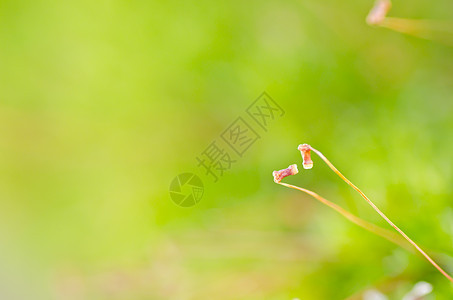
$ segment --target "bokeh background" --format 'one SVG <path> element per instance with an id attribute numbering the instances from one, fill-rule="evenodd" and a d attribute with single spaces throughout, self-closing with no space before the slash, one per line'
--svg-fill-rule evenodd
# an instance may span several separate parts
<path id="1" fill-rule="evenodd" d="M 302 161 L 296 147 L 305 141 L 323 152 L 347 176 L 364 190 L 387 215 L 435 258 L 448 271 L 453 274 L 453 47 L 364 24 L 373 1 L 296 0 L 278 1 L 95 1 L 1 0 L 0 11 L 0 299 L 268 299 L 362 299 L 365 292 L 375 288 L 392 299 L 401 299 L 419 280 L 433 284 L 433 293 L 425 299 L 452 299 L 452 285 L 424 259 L 366 231 L 302 193 L 272 183 L 272 171 Z M 286 111 L 237 162 L 215 184 L 197 165 L 196 157 L 232 123 L 264 90 Z M 285 181 L 311 189 L 374 224 L 389 228 L 367 204 L 315 157 L 315 167 Z M 453 2 L 445 0 L 434 1 L 395 1 L 391 16 L 453 21 Z M 204 198 L 193 208 L 181 208 L 171 201 L 168 190 L 171 180 L 181 172 L 195 172 L 204 181 Z"/>

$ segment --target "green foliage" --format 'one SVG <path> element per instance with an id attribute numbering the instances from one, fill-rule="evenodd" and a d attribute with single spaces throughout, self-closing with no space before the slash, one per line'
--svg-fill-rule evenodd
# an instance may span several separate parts
<path id="1" fill-rule="evenodd" d="M 364 24 L 372 1 L 209 1 L 18 1 L 4 0 L 0 4 L 0 232 L 1 294 L 29 299 L 115 299 L 341 299 L 373 287 L 398 299 L 421 279 L 432 284 L 437 299 L 448 299 L 452 292 L 450 283 L 423 259 L 355 226 L 309 197 L 273 184 L 271 172 L 301 161 L 296 145 L 306 142 L 319 149 L 405 231 L 451 273 L 453 269 L 453 175 L 452 171 L 453 143 L 453 48 Z M 178 173 L 198 171 L 195 158 L 265 89 L 286 112 L 215 185 L 204 176 L 205 194 L 197 207 L 182 209 L 170 201 L 167 188 Z M 313 190 L 371 222 L 387 226 L 365 202 L 325 167 L 311 169 L 288 181 Z M 392 15 L 452 20 L 451 2 L 405 1 L 394 4 Z"/>

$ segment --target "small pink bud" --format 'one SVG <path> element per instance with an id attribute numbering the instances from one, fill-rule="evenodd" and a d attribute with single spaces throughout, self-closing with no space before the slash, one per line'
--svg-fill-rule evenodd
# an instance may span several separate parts
<path id="1" fill-rule="evenodd" d="M 302 152 L 301 153 L 303 160 L 303 165 L 304 169 L 311 169 L 313 166 L 313 162 L 311 159 L 310 150 L 311 152 L 311 146 L 307 144 L 302 144 L 298 146 L 298 150 Z"/>
<path id="2" fill-rule="evenodd" d="M 370 25 L 378 25 L 382 23 L 386 17 L 387 14 L 391 8 L 392 4 L 391 4 L 390 0 L 377 0 L 374 6 L 368 15 L 366 19 L 366 22 Z"/>
<path id="3" fill-rule="evenodd" d="M 290 165 L 288 168 L 277 171 L 273 171 L 274 182 L 279 183 L 280 183 L 282 179 L 288 176 L 297 174 L 298 173 L 298 169 L 296 164 L 292 164 L 294 165 Z"/>

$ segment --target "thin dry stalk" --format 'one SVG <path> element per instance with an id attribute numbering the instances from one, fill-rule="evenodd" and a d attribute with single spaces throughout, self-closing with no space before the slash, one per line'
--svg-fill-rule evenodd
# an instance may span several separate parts
<path id="1" fill-rule="evenodd" d="M 420 38 L 437 41 L 450 46 L 453 46 L 453 23 L 449 21 L 425 20 L 415 19 L 399 18 L 387 17 L 387 15 L 390 10 L 392 5 L 390 0 L 377 0 L 374 6 L 371 10 L 366 19 L 366 21 L 369 25 L 382 27 L 396 31 L 405 34 L 411 35 Z"/>
<path id="2" fill-rule="evenodd" d="M 445 21 L 423 20 L 412 19 L 396 18 L 386 17 L 378 26 L 393 30 L 401 33 L 413 36 L 420 38 L 429 40 L 433 40 L 444 44 L 449 46 L 453 46 L 453 23 L 449 21 Z"/>
<path id="3" fill-rule="evenodd" d="M 425 252 L 411 239 L 398 227 L 369 199 L 363 192 L 350 181 L 341 173 L 338 170 L 322 153 L 309 145 L 305 144 L 322 159 L 338 176 L 355 190 L 359 193 L 376 212 L 388 223 L 400 234 L 418 251 L 440 272 L 449 280 L 453 283 L 453 278 L 447 273 Z"/>
<path id="4" fill-rule="evenodd" d="M 413 249 L 408 247 L 408 246 L 401 237 L 388 230 L 368 222 L 360 218 L 346 210 L 340 206 L 322 197 L 316 193 L 310 190 L 306 189 L 293 185 L 281 182 L 277 182 L 277 183 L 286 187 L 298 190 L 303 192 L 315 198 L 315 199 L 333 209 L 355 224 L 365 229 L 386 239 L 393 243 L 410 251 Z"/>

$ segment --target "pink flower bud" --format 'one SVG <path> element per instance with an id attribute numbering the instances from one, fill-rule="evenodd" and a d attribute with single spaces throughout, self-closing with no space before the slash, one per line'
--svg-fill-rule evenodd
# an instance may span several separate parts
<path id="1" fill-rule="evenodd" d="M 297 174 L 298 173 L 298 169 L 296 164 L 292 164 L 294 165 L 290 165 L 288 168 L 277 171 L 273 171 L 274 182 L 279 183 L 280 183 L 282 179 L 288 176 Z"/>
<path id="2" fill-rule="evenodd" d="M 377 25 L 381 24 L 384 20 L 391 7 L 391 4 L 390 0 L 377 0 L 374 7 L 372 9 L 368 15 L 366 19 L 366 22 L 370 25 Z"/>
<path id="3" fill-rule="evenodd" d="M 311 152 L 311 146 L 307 144 L 302 144 L 298 146 L 298 150 L 302 152 L 301 153 L 303 160 L 303 165 L 304 169 L 311 169 L 313 166 L 313 162 L 311 159 L 310 150 Z"/>

